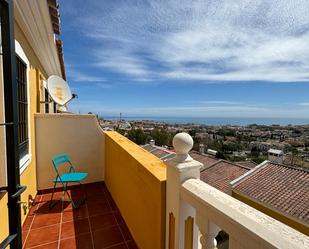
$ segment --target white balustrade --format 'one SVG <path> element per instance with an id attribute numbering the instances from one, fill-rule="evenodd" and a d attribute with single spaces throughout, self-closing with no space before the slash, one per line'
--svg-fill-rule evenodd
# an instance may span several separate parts
<path id="1" fill-rule="evenodd" d="M 167 169 L 166 201 L 166 248 L 172 249 L 183 249 L 185 244 L 185 220 L 189 217 L 195 218 L 195 209 L 188 203 L 181 200 L 180 193 L 182 183 L 189 179 L 199 179 L 200 175 L 200 169 L 202 165 L 201 163 L 192 159 L 188 153 L 193 148 L 193 139 L 188 133 L 178 133 L 173 140 L 173 145 L 176 152 L 176 156 L 170 160 L 166 161 Z M 171 242 L 169 231 L 171 230 L 169 222 L 171 213 L 175 219 L 175 225 L 173 230 L 174 234 L 174 241 Z M 194 224 L 193 239 L 194 248 L 197 248 L 198 242 L 198 229 Z M 174 247 L 170 248 L 169 243 Z"/>
<path id="2" fill-rule="evenodd" d="M 229 249 L 242 249 L 246 248 L 255 249 L 269 248 L 292 249 L 309 249 L 309 237 L 278 221 L 245 204 L 230 196 L 214 188 L 200 180 L 200 168 L 202 164 L 192 159 L 188 154 L 193 145 L 193 140 L 187 133 L 178 133 L 173 140 L 173 145 L 176 152 L 176 156 L 167 162 L 166 223 L 166 249 L 212 249 L 216 247 L 215 237 L 221 229 L 229 234 Z M 193 230 L 190 234 L 193 238 L 193 244 L 189 244 L 185 241 L 188 236 L 185 232 L 185 225 L 188 217 L 192 217 L 195 223 Z M 170 217 L 173 216 L 172 223 Z"/>
<path id="3" fill-rule="evenodd" d="M 201 248 L 202 249 L 214 249 L 217 245 L 215 238 L 218 234 L 220 232 L 220 228 L 214 223 L 209 220 L 209 219 L 205 217 L 197 210 L 196 218 L 196 222 L 198 227 L 201 234 L 200 238 Z"/>

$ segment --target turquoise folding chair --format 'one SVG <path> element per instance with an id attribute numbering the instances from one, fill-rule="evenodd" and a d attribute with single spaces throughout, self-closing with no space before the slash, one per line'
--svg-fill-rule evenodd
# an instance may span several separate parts
<path id="1" fill-rule="evenodd" d="M 67 194 L 69 199 L 73 206 L 73 208 L 77 208 L 84 203 L 87 197 L 86 191 L 81 182 L 87 177 L 88 173 L 82 172 L 76 172 L 67 154 L 61 154 L 51 159 L 57 174 L 56 178 L 53 180 L 54 184 L 54 187 L 52 193 L 51 199 L 49 204 L 49 208 L 52 208 L 52 203 L 53 197 L 57 183 L 61 183 L 64 191 L 64 195 Z M 67 187 L 69 183 L 79 183 L 82 188 L 83 188 L 84 192 L 84 198 L 82 202 L 77 206 L 72 199 L 72 198 L 68 191 Z M 65 164 L 70 167 L 68 173 L 63 173 L 65 174 L 60 175 L 58 168 L 60 164 Z"/>

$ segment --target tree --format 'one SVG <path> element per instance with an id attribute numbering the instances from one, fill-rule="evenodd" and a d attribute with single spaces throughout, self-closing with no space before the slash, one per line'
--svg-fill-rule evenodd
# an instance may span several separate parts
<path id="1" fill-rule="evenodd" d="M 147 138 L 147 134 L 145 134 L 143 130 L 139 129 L 130 129 L 132 130 L 128 131 L 127 137 L 132 141 L 139 145 L 144 145 L 146 142 Z"/>
<path id="2" fill-rule="evenodd" d="M 297 160 L 296 160 L 299 154 L 299 152 L 296 147 L 292 147 L 291 151 L 292 153 L 291 161 L 291 165 L 294 165 L 295 164 Z"/>
<path id="3" fill-rule="evenodd" d="M 165 145 L 170 146 L 172 145 L 172 142 L 173 134 L 168 133 L 166 130 L 158 128 L 156 128 L 151 131 L 150 135 L 154 141 L 155 141 L 156 145 L 163 146 Z"/>

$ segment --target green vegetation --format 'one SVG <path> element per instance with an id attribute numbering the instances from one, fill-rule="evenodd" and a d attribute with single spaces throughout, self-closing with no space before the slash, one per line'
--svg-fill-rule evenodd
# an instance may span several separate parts
<path id="1" fill-rule="evenodd" d="M 147 133 L 146 135 L 142 129 L 130 129 L 132 130 L 128 131 L 127 136 L 129 139 L 139 145 L 147 144 L 146 143 L 148 137 L 149 140 Z"/>

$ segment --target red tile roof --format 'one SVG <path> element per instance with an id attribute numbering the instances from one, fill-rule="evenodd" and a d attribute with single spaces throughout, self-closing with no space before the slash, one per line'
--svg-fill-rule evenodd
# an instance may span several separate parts
<path id="1" fill-rule="evenodd" d="M 151 151 L 155 149 L 155 147 L 149 144 L 145 144 L 147 145 L 144 145 L 141 147 L 150 152 Z"/>
<path id="2" fill-rule="evenodd" d="M 195 151 L 191 151 L 190 156 L 195 160 L 200 162 L 204 165 L 201 170 L 200 176 L 201 180 L 222 191 L 226 193 L 230 193 L 230 182 L 234 180 L 242 175 L 251 169 L 251 167 L 240 165 L 216 158 L 215 156 L 207 154 L 201 154 Z M 174 155 L 174 152 L 168 150 L 164 148 L 152 145 L 147 144 L 147 145 L 142 146 L 143 148 L 159 158 L 167 158 L 166 156 L 169 154 Z"/>
<path id="3" fill-rule="evenodd" d="M 206 168 L 208 168 L 216 163 L 217 163 L 221 160 L 214 156 L 207 154 L 201 154 L 195 151 L 192 151 L 189 153 L 191 157 L 195 160 L 200 162 L 204 164 L 202 170 Z"/>
<path id="4" fill-rule="evenodd" d="M 257 163 L 254 162 L 250 160 L 246 160 L 244 161 L 236 162 L 236 164 L 247 167 L 252 169 L 253 168 L 258 165 L 257 164 Z"/>
<path id="5" fill-rule="evenodd" d="M 237 191 L 270 207 L 304 222 L 309 222 L 309 171 L 307 170 L 299 169 L 277 164 L 268 162 L 263 166 L 254 170 L 250 174 L 234 184 L 232 188 Z"/>
<path id="6" fill-rule="evenodd" d="M 241 176 L 250 170 L 250 168 L 249 168 L 232 163 L 224 160 L 221 160 L 210 167 L 209 167 L 201 171 L 200 177 L 202 181 L 206 182 L 208 184 L 224 192 L 229 194 L 230 190 L 230 182 Z"/>
<path id="7" fill-rule="evenodd" d="M 169 152 L 164 150 L 158 149 L 151 152 L 151 153 L 159 158 L 161 158 L 170 154 L 172 153 Z"/>
<path id="8" fill-rule="evenodd" d="M 176 153 L 166 148 L 154 145 L 148 144 L 142 146 L 141 147 L 157 157 L 163 160 L 167 160 L 166 159 L 174 156 L 175 154 Z"/>

